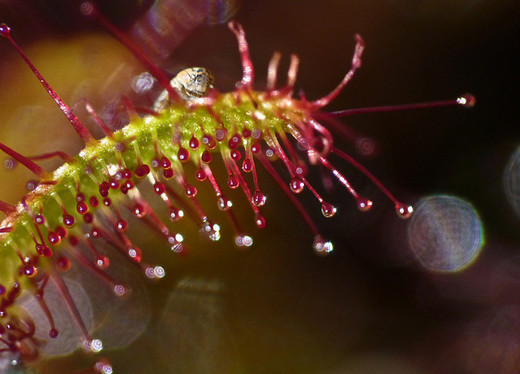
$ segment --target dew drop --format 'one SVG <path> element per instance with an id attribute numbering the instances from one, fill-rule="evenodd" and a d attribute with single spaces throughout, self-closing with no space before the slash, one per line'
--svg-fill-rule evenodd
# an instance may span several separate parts
<path id="1" fill-rule="evenodd" d="M 154 279 L 155 277 L 154 271 L 152 267 L 146 267 L 146 269 L 144 271 L 145 276 L 149 279 Z"/>
<path id="2" fill-rule="evenodd" d="M 72 227 L 75 223 L 75 221 L 74 217 L 68 214 L 64 214 L 63 217 L 63 221 L 64 225 L 68 227 Z"/>
<path id="3" fill-rule="evenodd" d="M 36 251 L 38 255 L 43 255 L 44 248 L 45 246 L 43 244 L 37 243 L 35 246 Z"/>
<path id="4" fill-rule="evenodd" d="M 259 213 L 256 213 L 255 216 L 255 222 L 257 226 L 257 227 L 262 229 L 266 227 L 266 221 L 264 217 Z"/>
<path id="5" fill-rule="evenodd" d="M 215 139 L 220 142 L 223 141 L 226 136 L 227 132 L 228 131 L 224 128 L 221 128 L 215 131 Z"/>
<path id="6" fill-rule="evenodd" d="M 99 339 L 92 339 L 94 340 L 86 341 L 84 343 L 84 348 L 85 350 L 90 352 L 97 353 L 103 350 L 103 345 L 101 340 Z"/>
<path id="7" fill-rule="evenodd" d="M 190 140 L 189 143 L 189 147 L 194 150 L 198 149 L 199 145 L 199 143 L 198 139 L 193 136 Z"/>
<path id="8" fill-rule="evenodd" d="M 127 179 L 127 180 L 131 178 L 132 177 L 132 173 L 131 170 L 127 169 L 124 169 L 122 172 L 122 174 L 123 178 Z"/>
<path id="9" fill-rule="evenodd" d="M 51 246 L 56 246 L 60 244 L 61 242 L 61 238 L 59 234 L 55 232 L 49 232 L 48 237 L 49 244 L 53 245 Z"/>
<path id="10" fill-rule="evenodd" d="M 357 200 L 357 206 L 360 211 L 364 212 L 368 211 L 372 208 L 373 204 L 374 203 L 370 200 L 366 198 L 362 197 L 358 197 Z"/>
<path id="11" fill-rule="evenodd" d="M 228 143 L 228 147 L 232 150 L 236 150 L 238 147 L 239 143 L 241 140 L 241 139 L 240 135 L 236 134 L 229 139 Z"/>
<path id="12" fill-rule="evenodd" d="M 134 182 L 133 184 L 132 180 L 127 180 L 122 187 L 123 189 L 123 187 L 127 189 L 128 190 L 132 189 L 133 187 L 134 189 Z"/>
<path id="13" fill-rule="evenodd" d="M 155 193 L 156 193 L 160 195 L 164 193 L 165 193 L 165 188 L 164 184 L 160 182 L 156 182 L 154 185 L 154 189 Z"/>
<path id="14" fill-rule="evenodd" d="M 175 174 L 173 170 L 174 169 L 168 168 L 163 170 L 163 174 L 164 178 L 169 180 L 169 179 L 173 178 L 174 174 Z"/>
<path id="15" fill-rule="evenodd" d="M 154 270 L 154 274 L 156 278 L 162 278 L 167 274 L 162 266 L 156 266 L 152 269 Z"/>
<path id="16" fill-rule="evenodd" d="M 40 214 L 35 216 L 34 221 L 37 223 L 35 224 L 41 225 L 45 223 L 45 219 L 43 215 Z"/>
<path id="17" fill-rule="evenodd" d="M 186 163 L 189 159 L 190 154 L 189 151 L 182 147 L 179 147 L 178 153 L 177 155 L 179 160 L 184 163 L 185 161 Z"/>
<path id="18" fill-rule="evenodd" d="M 144 206 L 138 203 L 136 203 L 133 208 L 132 211 L 133 215 L 138 218 L 142 218 L 146 215 L 146 211 Z"/>
<path id="19" fill-rule="evenodd" d="M 254 154 L 259 154 L 261 151 L 261 144 L 259 142 L 255 142 L 251 147 L 251 152 Z"/>
<path id="20" fill-rule="evenodd" d="M 58 334 L 58 330 L 54 328 L 53 328 L 49 330 L 49 337 L 55 339 L 53 338 L 57 338 L 59 333 Z"/>
<path id="21" fill-rule="evenodd" d="M 476 99 L 474 95 L 470 94 L 464 94 L 456 100 L 458 104 L 464 107 L 465 108 L 472 108 L 476 103 Z"/>
<path id="22" fill-rule="evenodd" d="M 247 139 L 248 138 L 251 136 L 251 130 L 247 129 L 249 128 L 244 128 L 242 131 L 242 137 Z"/>
<path id="23" fill-rule="evenodd" d="M 197 180 L 202 182 L 202 181 L 206 180 L 207 176 L 205 172 L 202 168 L 198 168 L 196 172 L 196 178 Z"/>
<path id="24" fill-rule="evenodd" d="M 103 197 L 107 197 L 109 193 L 109 188 L 108 184 L 106 185 L 102 184 L 107 182 L 103 182 L 99 187 L 99 194 Z"/>
<path id="25" fill-rule="evenodd" d="M 301 177 L 305 177 L 308 173 L 308 169 L 306 165 L 302 163 L 296 167 L 294 171 L 297 176 Z"/>
<path id="26" fill-rule="evenodd" d="M 121 284 L 117 284 L 113 287 L 113 291 L 115 295 L 120 297 L 123 296 L 127 295 L 129 293 L 129 289 L 123 285 Z"/>
<path id="27" fill-rule="evenodd" d="M 181 242 L 176 242 L 170 246 L 171 251 L 177 254 L 183 255 L 186 254 L 186 250 Z"/>
<path id="28" fill-rule="evenodd" d="M 128 255 L 133 262 L 140 263 L 142 259 L 142 251 L 138 248 L 137 247 L 133 248 L 132 247 L 127 250 Z"/>
<path id="29" fill-rule="evenodd" d="M 138 177 L 142 178 L 149 174 L 150 172 L 150 168 L 148 165 L 144 164 L 137 166 L 135 170 L 135 175 Z"/>
<path id="30" fill-rule="evenodd" d="M 99 201 L 97 197 L 96 196 L 92 196 L 89 198 L 89 202 L 91 206 L 91 207 L 95 208 L 96 207 L 99 205 Z"/>
<path id="31" fill-rule="evenodd" d="M 110 260 L 107 256 L 101 255 L 97 257 L 95 263 L 96 267 L 100 269 L 105 269 L 109 267 L 110 265 Z"/>
<path id="32" fill-rule="evenodd" d="M 235 238 L 235 244 L 239 247 L 249 247 L 253 244 L 253 240 L 250 236 L 242 234 L 241 235 L 237 235 Z"/>
<path id="33" fill-rule="evenodd" d="M 147 72 L 146 72 L 134 77 L 132 81 L 132 87 L 135 92 L 139 94 L 143 94 L 152 89 L 155 80 L 151 74 Z"/>
<path id="34" fill-rule="evenodd" d="M 336 208 L 332 205 L 330 203 L 324 202 L 323 201 L 321 208 L 322 213 L 326 218 L 330 218 L 334 216 L 336 212 Z"/>
<path id="35" fill-rule="evenodd" d="M 95 227 L 91 230 L 90 235 L 93 238 L 101 238 L 102 236 L 102 232 L 99 228 Z"/>
<path id="36" fill-rule="evenodd" d="M 253 163 L 251 159 L 249 158 L 245 158 L 242 164 L 242 170 L 245 172 L 251 172 L 253 167 Z"/>
<path id="37" fill-rule="evenodd" d="M 42 251 L 43 256 L 46 257 L 52 257 L 53 253 L 53 252 L 48 246 L 44 245 Z"/>
<path id="38" fill-rule="evenodd" d="M 79 214 L 84 215 L 87 213 L 89 208 L 88 208 L 87 204 L 82 201 L 77 203 L 76 209 Z"/>
<path id="39" fill-rule="evenodd" d="M 218 205 L 219 209 L 223 210 L 227 210 L 231 208 L 233 204 L 232 204 L 231 200 L 230 200 L 225 197 L 221 196 L 218 200 Z"/>
<path id="40" fill-rule="evenodd" d="M 165 156 L 163 156 L 160 160 L 160 165 L 163 169 L 167 169 L 171 167 L 171 161 Z"/>
<path id="41" fill-rule="evenodd" d="M 113 369 L 111 364 L 108 360 L 104 359 L 102 359 L 96 362 L 94 367 L 96 372 L 100 374 L 113 374 Z"/>
<path id="42" fill-rule="evenodd" d="M 158 168 L 160 165 L 160 160 L 158 159 L 153 159 L 150 163 L 151 167 L 154 168 Z"/>
<path id="43" fill-rule="evenodd" d="M 212 159 L 212 157 L 209 151 L 207 150 L 206 150 L 202 153 L 201 157 L 201 161 L 207 164 L 208 163 L 210 163 Z"/>
<path id="44" fill-rule="evenodd" d="M 10 36 L 10 28 L 7 24 L 3 23 L 1 23 L 0 26 L 0 35 L 7 38 Z"/>
<path id="45" fill-rule="evenodd" d="M 61 226 L 57 226 L 55 230 L 55 231 L 60 237 L 62 239 L 66 238 L 68 235 L 68 231 L 64 228 Z"/>
<path id="46" fill-rule="evenodd" d="M 220 229 L 219 225 L 213 223 L 205 218 L 202 223 L 201 228 L 200 230 L 202 234 L 208 238 L 213 241 L 218 241 L 220 238 Z"/>
<path id="47" fill-rule="evenodd" d="M 237 177 L 233 175 L 230 175 L 227 182 L 229 187 L 233 189 L 237 189 L 235 188 L 239 187 L 239 181 Z"/>
<path id="48" fill-rule="evenodd" d="M 330 241 L 326 241 L 321 235 L 317 235 L 314 239 L 313 244 L 313 248 L 315 252 L 316 253 L 323 256 L 326 255 L 330 254 L 333 250 L 333 245 Z"/>
<path id="49" fill-rule="evenodd" d="M 80 11 L 84 16 L 89 17 L 94 15 L 96 11 L 96 9 L 93 4 L 89 1 L 86 1 L 80 4 Z"/>
<path id="50" fill-rule="evenodd" d="M 110 188 L 114 190 L 119 188 L 120 185 L 119 182 L 114 179 L 111 179 L 109 183 Z"/>
<path id="51" fill-rule="evenodd" d="M 185 191 L 186 195 L 190 198 L 194 198 L 197 194 L 197 189 L 193 186 L 189 184 L 186 184 L 185 187 Z"/>
<path id="52" fill-rule="evenodd" d="M 395 206 L 395 210 L 398 216 L 399 217 L 403 219 L 407 219 L 411 217 L 413 212 L 413 208 L 411 205 L 407 205 L 402 203 L 397 203 Z"/>
<path id="53" fill-rule="evenodd" d="M 128 227 L 128 223 L 127 221 L 123 219 L 119 219 L 116 223 L 115 225 L 115 229 L 119 232 L 123 232 L 127 231 Z"/>
<path id="54" fill-rule="evenodd" d="M 216 142 L 214 138 L 209 135 L 204 135 L 202 138 L 202 143 L 210 150 L 214 149 L 216 146 Z"/>
<path id="55" fill-rule="evenodd" d="M 35 190 L 39 183 L 38 181 L 34 180 L 29 180 L 26 184 L 26 188 L 28 192 Z"/>
<path id="56" fill-rule="evenodd" d="M 235 161 L 236 161 L 240 160 L 241 156 L 241 155 L 240 151 L 236 150 L 232 150 L 230 154 L 232 159 Z"/>
<path id="57" fill-rule="evenodd" d="M 31 278 L 35 277 L 37 274 L 37 269 L 35 266 L 31 265 L 25 265 L 23 269 L 23 273 L 26 277 Z"/>
<path id="58" fill-rule="evenodd" d="M 114 175 L 115 180 L 120 181 L 121 181 L 125 178 L 123 176 L 123 172 L 122 170 L 118 170 Z"/>
<path id="59" fill-rule="evenodd" d="M 255 206 L 260 207 L 264 205 L 266 201 L 266 196 L 261 192 L 257 190 L 258 191 L 255 191 L 252 197 L 252 201 Z"/>
<path id="60" fill-rule="evenodd" d="M 184 211 L 174 207 L 170 207 L 169 212 L 169 218 L 174 222 L 176 222 L 182 219 L 184 215 Z"/>
<path id="61" fill-rule="evenodd" d="M 87 223 L 92 223 L 93 219 L 93 215 L 90 213 L 86 213 L 83 217 L 84 221 Z"/>
<path id="62" fill-rule="evenodd" d="M 290 180 L 289 186 L 290 188 L 293 193 L 298 194 L 302 192 L 305 186 L 303 181 L 299 178 L 294 178 Z"/>

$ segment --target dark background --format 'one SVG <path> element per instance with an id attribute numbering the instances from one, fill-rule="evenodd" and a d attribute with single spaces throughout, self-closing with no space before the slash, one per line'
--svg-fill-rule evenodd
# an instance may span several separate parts
<path id="1" fill-rule="evenodd" d="M 247 252 L 238 252 L 225 243 L 215 251 L 175 265 L 175 280 L 187 276 L 221 281 L 227 286 L 217 301 L 226 332 L 217 345 L 225 352 L 215 364 L 211 349 L 204 350 L 197 340 L 207 341 L 207 330 L 201 329 L 200 336 L 186 328 L 185 334 L 191 337 L 190 349 L 147 337 L 148 349 L 163 352 L 163 344 L 171 344 L 184 354 L 168 353 L 180 360 L 208 361 L 209 369 L 184 368 L 185 372 L 302 373 L 514 373 L 520 370 L 520 313 L 518 293 L 520 286 L 518 219 L 506 198 L 501 176 L 519 141 L 519 16 L 517 1 L 463 0 L 441 1 L 245 1 L 236 17 L 244 25 L 250 45 L 258 89 L 262 89 L 268 61 L 274 50 L 282 51 L 281 82 L 291 53 L 299 54 L 301 65 L 296 89 L 304 89 L 308 98 L 320 97 L 331 90 L 348 70 L 354 45 L 354 33 L 362 34 L 366 44 L 362 70 L 327 110 L 449 99 L 469 91 L 477 97 L 477 105 L 471 111 L 455 107 L 408 112 L 364 115 L 343 122 L 376 142 L 378 153 L 369 159 L 357 154 L 350 141 L 338 137 L 338 146 L 358 158 L 401 199 L 413 204 L 426 195 L 453 194 L 473 204 L 482 221 L 486 238 L 483 252 L 475 264 L 464 272 L 452 274 L 431 273 L 414 261 L 406 243 L 406 223 L 395 216 L 392 205 L 359 173 L 344 164 L 340 167 L 364 195 L 375 201 L 374 210 L 366 214 L 356 210 L 352 199 L 339 187 L 327 197 L 338 207 L 338 214 L 330 220 L 323 219 L 313 198 L 302 196 L 324 235 L 335 243 L 335 254 L 322 259 L 311 252 L 312 239 L 296 214 L 268 181 L 270 200 L 264 210 L 269 226 L 261 233 L 255 232 L 255 246 Z M 0 2 L 0 21 L 7 19 L 24 47 L 41 43 L 44 37 L 65 40 L 78 35 L 104 32 L 79 16 L 71 2 Z M 174 51 L 164 67 L 173 71 L 183 66 L 202 65 L 213 71 L 220 91 L 230 91 L 241 74 L 235 39 L 225 26 L 200 26 Z M 128 27 L 150 3 L 106 2 L 102 9 L 119 27 Z M 142 352 L 138 346 L 112 354 L 123 372 L 144 372 L 145 358 L 129 352 Z M 13 56 L 3 41 L 0 46 L 3 61 Z M 192 320 L 208 317 L 195 307 Z M 9 75 L 7 64 L 0 65 L 0 76 Z M 158 366 L 165 355 L 157 353 L 152 359 Z M 315 171 L 315 184 L 319 186 L 320 174 Z M 201 305 L 209 299 L 199 294 Z M 16 129 L 1 129 L 12 134 Z M 75 356 L 66 363 L 74 365 Z M 128 357 L 136 357 L 130 365 Z"/>

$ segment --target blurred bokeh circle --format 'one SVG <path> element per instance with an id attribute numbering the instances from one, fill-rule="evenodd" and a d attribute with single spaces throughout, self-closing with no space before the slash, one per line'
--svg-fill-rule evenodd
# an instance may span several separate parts
<path id="1" fill-rule="evenodd" d="M 421 199 L 411 220 L 408 230 L 408 238 L 410 247 L 419 262 L 426 268 L 433 271 L 448 272 L 454 272 L 462 270 L 475 261 L 482 247 L 483 241 L 483 231 L 480 219 L 475 209 L 468 203 L 457 197 L 445 195 L 435 195 Z"/>

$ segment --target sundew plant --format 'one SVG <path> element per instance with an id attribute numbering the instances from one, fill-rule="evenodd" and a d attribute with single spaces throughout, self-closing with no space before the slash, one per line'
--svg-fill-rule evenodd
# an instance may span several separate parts
<path id="1" fill-rule="evenodd" d="M 25 104 L 8 116 L 25 126 L 18 130 L 8 129 L 0 141 L 6 155 L 3 173 L 10 179 L 21 173 L 23 183 L 12 182 L 13 196 L 2 197 L 2 299 L 1 351 L 5 370 L 124 372 L 244 372 L 265 371 L 331 372 L 351 347 L 361 347 L 364 335 L 378 325 L 362 310 L 371 310 L 365 292 L 379 283 L 366 280 L 379 262 L 392 257 L 389 243 L 412 243 L 410 252 L 397 251 L 392 263 L 421 265 L 433 272 L 460 272 L 474 262 L 483 241 L 480 219 L 471 205 L 459 220 L 473 218 L 474 256 L 466 260 L 467 251 L 415 248 L 417 230 L 428 226 L 428 220 L 407 221 L 419 196 L 406 190 L 418 183 L 398 176 L 407 169 L 393 162 L 392 150 L 412 157 L 415 151 L 409 125 L 390 124 L 388 130 L 371 132 L 369 123 L 384 124 L 385 116 L 424 119 L 437 114 L 462 121 L 467 112 L 457 108 L 427 109 L 440 106 L 472 107 L 474 96 L 461 94 L 468 87 L 452 87 L 439 97 L 430 93 L 384 97 L 384 79 L 398 60 L 406 64 L 409 57 L 396 49 L 394 61 L 380 64 L 375 73 L 382 90 L 369 94 L 362 84 L 370 74 L 365 63 L 376 39 L 356 20 L 353 26 L 325 37 L 315 30 L 293 51 L 282 26 L 277 36 L 261 27 L 260 5 L 244 4 L 233 22 L 226 24 L 239 6 L 230 2 L 203 2 L 213 9 L 212 21 L 200 21 L 200 30 L 193 34 L 184 30 L 183 43 L 160 48 L 160 39 L 145 30 L 148 21 L 171 23 L 171 31 L 179 20 L 165 11 L 161 21 L 149 16 L 156 8 L 145 8 L 134 18 L 142 28 L 138 37 L 130 21 L 115 27 L 110 17 L 90 3 L 78 4 L 77 16 L 85 25 L 102 25 L 104 29 L 65 42 L 76 47 L 88 66 L 87 78 L 109 73 L 98 80 L 72 77 L 72 91 L 64 94 L 32 54 L 31 46 L 21 46 L 51 86 L 48 90 L 63 111 L 28 106 L 29 94 L 9 99 Z M 315 11 L 317 17 L 335 13 L 340 6 L 331 2 L 330 8 L 315 9 L 307 5 L 282 5 L 270 17 L 278 25 L 289 25 L 287 10 Z M 446 211 L 449 198 L 436 205 L 417 204 L 428 218 Z M 2 34 L 17 43 L 18 28 L 2 26 Z M 80 65 L 60 53 L 52 64 Z M 6 77 L 30 74 L 6 64 Z M 183 1 L 162 1 L 153 6 L 183 7 Z M 188 26 L 196 23 L 198 9 L 183 17 Z M 450 235 L 452 247 L 463 248 L 458 235 Z M 59 50 L 59 45 L 41 42 L 42 50 Z M 395 287 L 406 285 L 406 277 L 395 278 Z M 195 90 L 187 88 L 193 81 L 207 87 Z M 422 230 L 434 240 L 445 234 Z M 61 143 L 43 146 L 46 136 Z M 43 129 L 39 134 L 31 126 L 34 121 Z M 28 149 L 25 134 L 35 137 Z M 105 68 L 96 62 L 109 56 Z M 406 113 L 376 113 L 407 109 Z M 399 105 L 430 100 L 428 104 Z M 179 72 L 174 84 L 168 81 Z M 362 15 L 363 7 L 353 7 Z"/>

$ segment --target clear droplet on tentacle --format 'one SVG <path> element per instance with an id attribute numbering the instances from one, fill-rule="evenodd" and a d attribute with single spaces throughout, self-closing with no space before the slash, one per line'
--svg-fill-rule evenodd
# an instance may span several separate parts
<path id="1" fill-rule="evenodd" d="M 336 208 L 332 205 L 330 203 L 324 202 L 323 201 L 321 208 L 322 213 L 326 218 L 330 218 L 334 216 L 336 212 Z"/>
<path id="2" fill-rule="evenodd" d="M 317 235 L 314 239 L 313 244 L 313 248 L 316 253 L 320 255 L 326 255 L 330 254 L 333 250 L 333 245 L 330 241 L 326 241 L 321 235 Z"/>
<path id="3" fill-rule="evenodd" d="M 200 231 L 202 234 L 208 238 L 213 241 L 218 241 L 220 238 L 220 226 L 212 222 L 205 217 L 203 220 Z"/>
<path id="4" fill-rule="evenodd" d="M 264 205 L 266 201 L 266 196 L 262 193 L 259 191 L 255 191 L 252 198 L 252 202 L 255 206 L 260 207 Z"/>
<path id="5" fill-rule="evenodd" d="M 372 208 L 373 202 L 370 200 L 366 198 L 362 197 L 358 197 L 357 200 L 357 206 L 359 210 L 364 212 L 369 210 Z"/>
<path id="6" fill-rule="evenodd" d="M 291 179 L 290 184 L 289 183 L 290 188 L 293 193 L 298 194 L 302 192 L 304 188 L 305 185 L 303 181 L 299 178 L 295 177 L 296 178 Z"/>
<path id="7" fill-rule="evenodd" d="M 398 203 L 395 205 L 395 209 L 397 214 L 400 218 L 406 219 L 410 218 L 413 212 L 413 207 L 410 205 L 409 205 L 402 203 Z"/>
<path id="8" fill-rule="evenodd" d="M 244 234 L 240 234 L 235 237 L 235 244 L 239 247 L 250 247 L 253 243 L 253 239 L 249 236 Z"/>
<path id="9" fill-rule="evenodd" d="M 230 200 L 226 198 L 221 196 L 218 200 L 218 205 L 219 209 L 224 210 L 229 210 L 232 206 L 233 205 L 231 201 Z"/>

